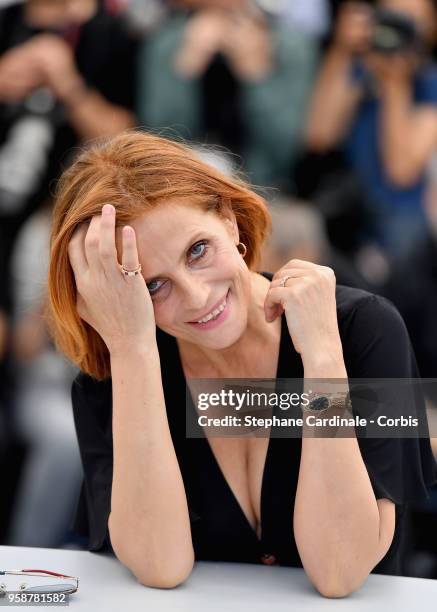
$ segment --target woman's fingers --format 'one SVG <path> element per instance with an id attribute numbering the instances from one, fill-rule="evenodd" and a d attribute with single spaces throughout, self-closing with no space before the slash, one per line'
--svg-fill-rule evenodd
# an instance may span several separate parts
<path id="1" fill-rule="evenodd" d="M 69 260 L 73 270 L 76 280 L 87 271 L 88 267 L 87 259 L 86 259 L 84 247 L 84 241 L 87 229 L 87 224 L 80 224 L 75 230 L 69 242 L 68 249 Z"/>
<path id="2" fill-rule="evenodd" d="M 265 317 L 267 322 L 272 322 L 285 311 L 285 301 L 287 297 L 287 288 L 279 286 L 270 288 L 267 294 L 264 305 Z"/>
<path id="3" fill-rule="evenodd" d="M 306 275 L 308 275 L 309 271 L 303 268 L 302 269 L 290 268 L 284 268 L 279 271 L 274 275 L 270 284 L 271 288 L 275 287 L 282 286 L 283 279 L 287 276 L 291 278 L 300 278 Z M 288 283 L 291 281 L 287 281 L 287 285 Z"/>
<path id="4" fill-rule="evenodd" d="M 110 204 L 105 204 L 102 209 L 102 212 L 100 224 L 100 231 L 99 252 L 101 263 L 107 275 L 110 275 L 114 273 L 119 273 L 115 240 L 115 228 L 116 212 L 114 207 Z"/>
<path id="5" fill-rule="evenodd" d="M 87 227 L 78 229 L 71 247 L 72 253 L 77 270 L 91 270 L 94 274 L 102 272 L 108 277 L 120 273 L 120 267 L 118 263 L 115 233 L 116 221 L 116 210 L 111 204 L 105 204 L 102 209 L 102 214 L 94 216 Z M 122 265 L 127 271 L 136 270 L 139 266 L 139 260 L 134 229 L 130 225 L 122 228 Z M 82 251 L 78 250 L 80 240 Z"/>
<path id="6" fill-rule="evenodd" d="M 136 241 L 136 237 L 134 229 L 130 226 L 124 226 L 122 232 L 122 264 L 125 270 L 132 271 L 137 269 L 139 265 L 139 260 Z"/>
<path id="7" fill-rule="evenodd" d="M 282 268 L 272 279 L 264 304 L 265 317 L 268 322 L 273 322 L 277 317 L 281 315 L 284 310 L 284 300 L 287 295 L 290 285 L 298 279 L 302 279 L 308 275 L 308 268 L 302 268 L 298 269 L 294 268 Z M 285 278 L 285 285 L 283 284 Z"/>
<path id="8" fill-rule="evenodd" d="M 273 275 L 272 282 L 279 278 L 283 278 L 285 271 L 292 270 L 299 270 L 303 273 L 306 271 L 313 270 L 318 266 L 314 263 L 303 260 L 296 259 L 292 259 L 283 266 Z"/>
<path id="9" fill-rule="evenodd" d="M 95 215 L 91 220 L 85 238 L 85 252 L 89 267 L 92 273 L 97 273 L 101 270 L 100 249 L 100 233 L 101 215 Z"/>

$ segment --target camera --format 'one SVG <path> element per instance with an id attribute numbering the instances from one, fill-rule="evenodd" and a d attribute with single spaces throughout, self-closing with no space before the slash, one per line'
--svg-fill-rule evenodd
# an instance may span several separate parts
<path id="1" fill-rule="evenodd" d="M 419 52 L 422 48 L 422 40 L 414 21 L 404 14 L 392 10 L 382 9 L 375 9 L 373 17 L 374 25 L 373 33 L 371 41 L 371 50 L 388 55 L 410 50 Z"/>

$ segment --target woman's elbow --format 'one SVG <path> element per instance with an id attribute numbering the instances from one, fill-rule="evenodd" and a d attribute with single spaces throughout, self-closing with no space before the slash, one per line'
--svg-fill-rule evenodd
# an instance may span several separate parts
<path id="1" fill-rule="evenodd" d="M 140 572 L 135 574 L 137 579 L 142 585 L 150 588 L 171 589 L 183 584 L 189 577 L 194 566 L 194 562 L 186 567 L 171 571 L 165 571 L 149 573 L 144 574 Z"/>
<path id="2" fill-rule="evenodd" d="M 348 596 L 356 589 L 350 589 L 342 585 L 332 584 L 326 583 L 328 584 L 315 585 L 316 588 L 320 595 L 326 598 L 343 598 Z"/>
<path id="3" fill-rule="evenodd" d="M 137 538 L 127 538 L 125 523 L 115 523 L 114 515 L 112 511 L 108 519 L 108 529 L 112 548 L 117 559 L 132 572 L 139 582 L 145 586 L 157 588 L 173 588 L 183 583 L 190 575 L 195 563 L 195 554 L 192 545 L 187 542 L 185 547 L 175 542 L 173 548 L 166 553 L 163 552 L 163 544 L 159 542 L 139 542 Z"/>
<path id="4" fill-rule="evenodd" d="M 357 590 L 364 582 L 368 576 L 358 578 L 358 577 L 345 578 L 335 575 L 331 576 L 326 576 L 311 580 L 313 584 L 321 596 L 328 598 L 342 598 L 347 597 Z"/>

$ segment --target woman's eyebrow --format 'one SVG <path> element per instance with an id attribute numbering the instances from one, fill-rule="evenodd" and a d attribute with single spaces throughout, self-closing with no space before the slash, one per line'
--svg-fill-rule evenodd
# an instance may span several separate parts
<path id="1" fill-rule="evenodd" d="M 183 250 L 180 256 L 178 263 L 180 263 L 184 258 L 189 247 L 193 245 L 203 234 L 205 233 L 200 230 L 193 235 L 187 243 L 186 247 Z M 145 283 L 150 282 L 156 279 L 160 279 L 161 277 L 165 277 L 165 273 L 162 273 L 155 275 L 152 277 L 145 279 Z"/>

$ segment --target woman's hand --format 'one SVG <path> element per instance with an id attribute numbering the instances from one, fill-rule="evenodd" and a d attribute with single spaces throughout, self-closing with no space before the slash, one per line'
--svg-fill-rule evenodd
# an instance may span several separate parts
<path id="1" fill-rule="evenodd" d="M 300 353 L 304 364 L 315 364 L 327 358 L 331 360 L 342 362 L 342 348 L 338 325 L 335 292 L 336 283 L 334 271 L 330 268 L 293 258 L 277 271 L 274 275 L 264 303 L 266 321 L 272 322 L 285 311 L 289 332 L 296 350 Z M 283 280 L 287 276 L 286 285 L 282 286 Z"/>
<path id="2" fill-rule="evenodd" d="M 156 341 L 156 328 L 152 301 L 142 274 L 127 276 L 122 273 L 117 258 L 115 238 L 115 208 L 107 203 L 102 210 L 102 215 L 94 216 L 89 224 L 80 224 L 70 241 L 68 251 L 76 282 L 77 292 L 77 309 L 80 317 L 95 329 L 103 339 L 111 355 L 134 348 L 147 346 Z M 139 264 L 135 233 L 132 227 L 125 226 L 122 231 L 122 263 L 126 270 L 135 270 Z"/>

